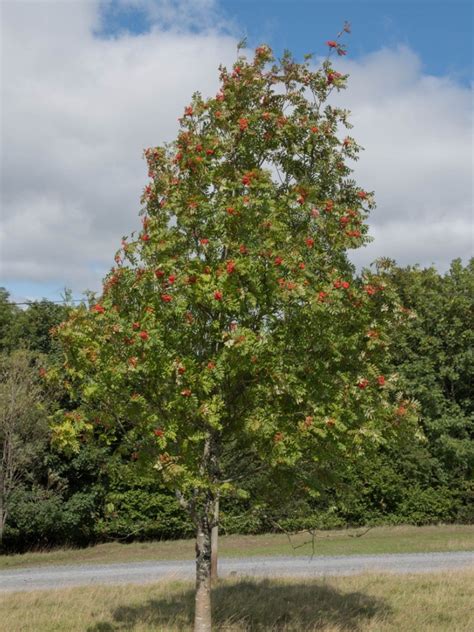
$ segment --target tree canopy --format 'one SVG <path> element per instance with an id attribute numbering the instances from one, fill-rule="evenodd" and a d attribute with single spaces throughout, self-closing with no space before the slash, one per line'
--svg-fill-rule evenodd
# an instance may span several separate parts
<path id="1" fill-rule="evenodd" d="M 343 88 L 347 79 L 334 69 L 329 58 L 315 71 L 309 58 L 298 64 L 288 52 L 277 62 L 268 46 L 259 46 L 250 62 L 241 55 L 230 71 L 221 67 L 221 88 L 215 97 L 206 100 L 197 92 L 181 117 L 176 142 L 144 151 L 151 179 L 143 194 L 142 229 L 130 239 L 124 239 L 102 293 L 90 309 L 80 306 L 57 330 L 65 350 L 68 387 L 80 393 L 81 407 L 58 417 L 55 433 L 58 444 L 75 448 L 92 437 L 112 445 L 142 466 L 154 468 L 177 494 L 197 527 L 197 579 L 196 630 L 210 630 L 209 589 L 210 533 L 218 497 L 247 493 L 239 481 L 262 468 L 281 474 L 297 488 L 311 494 L 318 481 L 316 473 L 332 469 L 340 459 L 351 459 L 371 443 L 378 443 L 410 419 L 412 405 L 398 396 L 395 376 L 385 375 L 385 358 L 391 331 L 403 317 L 396 295 L 378 272 L 356 279 L 346 252 L 367 242 L 366 219 L 374 198 L 351 179 L 348 161 L 357 158 L 359 147 L 350 136 L 341 137 L 341 130 L 349 127 L 347 111 L 327 103 L 331 92 Z"/>

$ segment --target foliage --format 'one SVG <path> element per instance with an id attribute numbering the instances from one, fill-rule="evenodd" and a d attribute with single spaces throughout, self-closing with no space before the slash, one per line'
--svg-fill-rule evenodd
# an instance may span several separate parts
<path id="1" fill-rule="evenodd" d="M 399 373 L 405 392 L 419 402 L 421 414 L 420 419 L 429 444 L 429 451 L 435 463 L 431 483 L 435 489 L 450 489 L 457 502 L 459 519 L 472 521 L 473 515 L 469 511 L 474 495 L 473 481 L 474 467 L 474 400 L 472 386 L 474 379 L 474 258 L 463 266 L 460 260 L 453 261 L 448 272 L 442 276 L 433 268 L 392 268 L 389 274 L 391 280 L 396 286 L 405 308 L 410 311 L 411 316 L 405 324 L 406 329 L 402 336 L 394 340 L 392 365 Z"/>
<path id="2" fill-rule="evenodd" d="M 8 290 L 0 286 L 0 352 L 7 352 L 17 347 L 18 343 L 17 320 L 20 312 L 19 308 L 10 302 Z"/>
<path id="3" fill-rule="evenodd" d="M 127 540 L 173 539 L 194 536 L 194 528 L 188 517 L 183 511 L 175 497 L 165 489 L 161 488 L 155 484 L 155 486 L 142 485 L 108 493 L 105 506 L 105 514 L 96 527 L 99 538 Z"/>
<path id="4" fill-rule="evenodd" d="M 348 128 L 348 111 L 326 104 L 330 91 L 344 87 L 345 80 L 326 59 L 319 70 L 312 70 L 309 60 L 298 64 L 288 52 L 277 62 L 268 47 L 260 46 L 251 62 L 241 56 L 230 71 L 221 67 L 219 94 L 205 101 L 197 92 L 185 110 L 176 142 L 145 151 L 151 182 L 144 191 L 142 230 L 124 242 L 104 283 L 102 295 L 89 310 L 81 306 L 57 329 L 67 358 L 64 366 L 71 390 L 81 400 L 78 410 L 57 416 L 54 431 L 57 446 L 78 451 L 81 441 L 98 441 L 137 462 L 137 468 L 152 468 L 176 494 L 197 528 L 197 573 L 196 630 L 210 630 L 210 532 L 217 519 L 218 497 L 243 497 L 249 493 L 243 481 L 265 468 L 269 476 L 253 478 L 253 496 L 276 489 L 301 490 L 310 495 L 319 490 L 321 478 L 341 461 L 353 462 L 368 444 L 378 445 L 411 421 L 412 406 L 398 395 L 394 376 L 383 375 L 389 333 L 402 318 L 395 294 L 377 271 L 356 279 L 346 252 L 367 242 L 366 216 L 373 205 L 372 196 L 353 182 L 347 160 L 356 159 L 359 148 L 350 136 L 341 141 L 341 129 Z"/>
<path id="5" fill-rule="evenodd" d="M 30 350 L 44 354 L 50 354 L 57 351 L 57 342 L 51 335 L 51 330 L 62 322 L 67 316 L 69 308 L 65 306 L 44 299 L 40 301 L 34 301 L 30 303 L 27 309 L 22 312 L 19 321 L 19 338 Z"/>
<path id="6" fill-rule="evenodd" d="M 37 460 L 30 484 L 21 484 L 12 496 L 10 504 L 10 514 L 6 525 L 3 544 L 3 550 L 25 551 L 30 548 L 47 547 L 58 545 L 85 545 L 93 543 L 97 538 L 99 520 L 103 513 L 107 482 L 104 473 L 106 453 L 93 446 L 86 446 L 77 454 L 68 457 L 57 453 L 46 441 L 36 455 Z"/>
<path id="7" fill-rule="evenodd" d="M 327 60 L 320 70 L 312 71 L 308 62 L 299 65 L 287 54 L 276 64 L 268 47 L 260 47 L 251 63 L 240 57 L 231 72 L 221 68 L 221 91 L 207 102 L 197 93 L 182 118 L 177 142 L 145 151 L 152 180 L 144 191 L 143 229 L 116 254 L 117 265 L 104 282 L 103 294 L 90 310 L 80 306 L 58 330 L 67 356 L 66 369 L 71 387 L 82 397 L 81 409 L 60 417 L 54 430 L 57 444 L 77 450 L 81 442 L 91 438 L 116 447 L 122 455 L 153 467 L 194 512 L 207 493 L 224 495 L 246 493 L 238 481 L 261 467 L 273 469 L 281 482 L 295 476 L 298 485 L 310 492 L 314 477 L 296 464 L 350 460 L 366 442 L 379 442 L 398 426 L 401 418 L 395 379 L 380 372 L 388 344 L 387 329 L 399 315 L 396 296 L 378 274 L 367 274 L 356 280 L 345 252 L 366 242 L 365 218 L 373 199 L 350 179 L 345 159 L 357 157 L 358 145 L 350 138 L 340 141 L 337 126 L 348 126 L 346 111 L 323 104 L 331 90 L 343 87 L 345 78 L 336 73 Z M 410 403 L 405 404 L 403 424 L 410 420 Z M 227 449 L 235 458 L 222 457 Z"/>
<path id="8" fill-rule="evenodd" d="M 357 276 L 347 257 L 347 250 L 367 243 L 366 219 L 374 199 L 352 181 L 346 162 L 357 158 L 359 148 L 353 138 L 340 133 L 348 123 L 348 111 L 326 105 L 330 92 L 346 85 L 327 59 L 319 71 L 286 55 L 276 63 L 267 47 L 260 47 L 250 62 L 241 56 L 231 71 L 221 68 L 221 88 L 215 98 L 205 100 L 197 93 L 184 113 L 176 142 L 145 151 L 151 179 L 143 194 L 142 229 L 124 241 L 100 297 L 76 310 L 46 301 L 32 302 L 23 311 L 9 301 L 8 291 L 0 289 L 0 348 L 3 354 L 2 398 L 20 358 L 25 367 L 19 383 L 28 384 L 22 395 L 20 479 L 10 497 L 3 547 L 11 549 L 112 538 L 178 537 L 190 534 L 191 524 L 173 492 L 196 518 L 209 498 L 221 497 L 221 525 L 229 533 L 369 524 L 473 520 L 473 329 L 474 262 L 454 261 L 444 276 L 433 268 L 399 267 L 387 260 Z M 44 427 L 46 408 L 56 409 L 53 446 Z M 413 435 L 414 412 L 419 414 L 423 432 Z M 66 364 L 60 366 L 59 342 L 66 352 Z M 39 387 L 38 369 L 47 377 Z"/>
<path id="9" fill-rule="evenodd" d="M 46 403 L 39 382 L 38 369 L 31 354 L 25 351 L 18 350 L 9 355 L 0 355 L 0 544 L 2 539 L 5 523 L 9 513 L 11 497 L 22 481 L 28 480 L 32 468 L 37 454 L 47 440 L 47 412 Z"/>
<path id="10" fill-rule="evenodd" d="M 0 351 L 7 352 L 23 347 L 40 354 L 49 354 L 57 348 L 57 343 L 51 335 L 51 330 L 66 318 L 68 311 L 68 307 L 45 299 L 38 301 L 29 302 L 27 308 L 23 310 L 9 300 L 9 294 L 4 288 L 0 288 Z"/>
<path id="11" fill-rule="evenodd" d="M 401 445 L 384 446 L 346 470 L 338 485 L 325 484 L 318 498 L 303 498 L 299 495 L 278 505 L 270 503 L 272 494 L 257 505 L 248 499 L 230 498 L 221 502 L 221 525 L 224 533 L 262 533 L 283 528 L 290 531 L 306 528 L 331 528 L 351 525 L 452 522 L 473 522 L 471 476 L 468 456 L 472 444 L 469 414 L 473 407 L 469 394 L 469 365 L 466 361 L 458 371 L 458 380 L 453 393 L 467 393 L 452 404 L 452 388 L 445 388 L 440 376 L 438 356 L 442 359 L 445 369 L 461 363 L 458 356 L 469 357 L 472 310 L 469 303 L 473 278 L 472 262 L 462 268 L 454 261 L 450 272 L 442 275 L 432 269 L 390 267 L 390 283 L 394 284 L 411 316 L 395 337 L 392 368 L 404 382 L 404 391 L 418 400 L 420 417 L 425 429 L 426 440 L 406 441 Z M 117 537 L 122 539 L 175 538 L 189 535 L 190 523 L 177 506 L 176 499 L 157 482 L 141 473 L 132 480 L 118 471 L 110 472 L 113 446 L 93 456 L 93 446 L 83 445 L 75 456 L 66 456 L 45 443 L 36 445 L 34 463 L 20 489 L 13 495 L 3 541 L 3 550 L 24 550 L 31 547 L 86 543 Z M 94 510 L 79 516 L 77 523 L 62 518 L 63 512 L 67 513 L 68 501 L 75 493 L 84 493 L 94 499 Z M 443 355 L 438 351 L 457 340 L 461 341 L 456 350 L 452 347 Z M 452 439 L 458 449 L 447 458 L 447 448 Z M 448 301 L 456 301 L 456 309 L 447 310 Z M 56 400 L 65 399 L 59 390 L 53 394 Z M 245 483 L 252 490 L 251 478 Z M 29 345 L 29 340 L 24 338 L 21 344 Z M 80 523 L 89 525 L 81 531 Z M 438 407 L 432 407 L 433 398 Z"/>
<path id="12" fill-rule="evenodd" d="M 11 514 L 5 530 L 3 546 L 4 550 L 21 552 L 33 548 L 65 545 L 86 545 L 94 542 L 95 528 L 95 512 L 97 504 L 96 495 L 87 490 L 65 498 L 60 492 L 42 487 L 37 487 L 32 489 L 20 488 L 13 495 L 11 501 Z"/>

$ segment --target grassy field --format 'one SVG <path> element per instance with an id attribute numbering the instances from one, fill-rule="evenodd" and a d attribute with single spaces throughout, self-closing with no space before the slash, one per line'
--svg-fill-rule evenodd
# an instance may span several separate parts
<path id="1" fill-rule="evenodd" d="M 472 632 L 474 628 L 474 570 L 405 576 L 372 574 L 308 581 L 250 580 L 219 582 L 213 593 L 214 630 L 230 632 L 414 632 Z M 109 632 L 131 630 L 135 632 L 184 632 L 192 630 L 194 588 L 190 583 L 176 582 L 140 586 L 92 587 L 25 593 L 13 593 L 0 596 L 0 632 Z"/>
<path id="2" fill-rule="evenodd" d="M 405 526 L 395 527 L 380 527 L 369 530 L 342 530 L 318 532 L 314 544 L 314 554 L 319 555 L 335 555 L 451 551 L 474 550 L 474 526 L 443 525 L 422 527 Z M 98 563 L 153 560 L 192 559 L 194 555 L 194 540 L 177 540 L 124 544 L 116 542 L 80 549 L 59 549 L 47 552 L 34 552 L 18 555 L 0 555 L 0 569 L 51 564 Z M 221 536 L 219 546 L 219 554 L 223 557 L 237 557 L 263 555 L 310 555 L 313 551 L 310 535 L 302 534 L 291 537 L 291 544 L 285 534 L 270 534 L 255 536 Z"/>

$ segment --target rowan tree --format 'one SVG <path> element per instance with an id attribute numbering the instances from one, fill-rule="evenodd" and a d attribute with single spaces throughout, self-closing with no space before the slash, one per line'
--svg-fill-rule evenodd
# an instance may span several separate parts
<path id="1" fill-rule="evenodd" d="M 221 90 L 209 100 L 196 93 L 180 119 L 180 130 L 174 143 L 145 150 L 150 180 L 143 193 L 142 228 L 124 241 L 104 282 L 103 292 L 88 309 L 82 305 L 57 329 L 66 353 L 67 387 L 80 393 L 81 408 L 57 418 L 54 430 L 57 443 L 74 449 L 81 441 L 94 440 L 114 445 L 123 457 L 156 472 L 175 492 L 197 527 L 195 631 L 211 630 L 210 597 L 211 528 L 215 522 L 218 497 L 243 494 L 241 481 L 248 470 L 265 469 L 311 495 L 315 483 L 310 464 L 339 462 L 360 450 L 367 442 L 378 442 L 409 418 L 409 406 L 388 396 L 395 388 L 394 379 L 381 373 L 390 329 L 399 316 L 395 295 L 376 274 L 357 279 L 346 251 L 362 246 L 368 239 L 366 219 L 374 198 L 351 179 L 348 161 L 356 159 L 359 147 L 353 138 L 340 133 L 349 126 L 348 111 L 328 104 L 330 93 L 345 87 L 346 77 L 335 71 L 329 56 L 316 71 L 309 56 L 299 64 L 287 53 L 277 62 L 268 46 L 259 46 L 251 60 L 240 54 L 232 69 L 220 68 Z M 338 41 L 328 43 L 329 49 L 345 53 Z"/>

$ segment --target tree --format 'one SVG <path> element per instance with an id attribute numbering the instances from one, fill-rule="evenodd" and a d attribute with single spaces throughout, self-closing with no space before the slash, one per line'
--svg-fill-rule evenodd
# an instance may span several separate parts
<path id="1" fill-rule="evenodd" d="M 46 299 L 29 302 L 24 311 L 10 301 L 9 292 L 0 286 L 0 352 L 7 352 L 20 347 L 25 347 L 35 352 L 43 354 L 49 354 L 55 351 L 54 345 L 57 344 L 51 336 L 51 329 L 56 326 L 67 317 L 68 307 L 64 305 L 59 305 Z"/>
<path id="2" fill-rule="evenodd" d="M 404 307 L 410 315 L 401 332 L 394 342 L 392 354 L 393 369 L 399 372 L 403 390 L 420 403 L 420 421 L 429 443 L 429 450 L 436 464 L 436 473 L 431 484 L 443 485 L 456 493 L 465 507 L 465 517 L 472 516 L 469 506 L 472 502 L 472 477 L 474 469 L 474 450 L 472 441 L 474 433 L 474 403 L 472 395 L 472 384 L 474 376 L 473 348 L 474 340 L 474 258 L 463 266 L 460 260 L 454 260 L 448 272 L 442 276 L 433 268 L 421 269 L 417 266 L 404 268 L 389 266 L 386 271 L 387 281 L 397 289 Z"/>
<path id="3" fill-rule="evenodd" d="M 0 286 L 0 352 L 8 351 L 16 347 L 18 343 L 18 318 L 21 313 L 20 309 L 9 301 L 9 292 L 4 288 Z"/>
<path id="4" fill-rule="evenodd" d="M 180 120 L 181 128 L 175 143 L 145 150 L 151 180 L 144 190 L 141 231 L 124 240 L 100 296 L 88 309 L 81 305 L 57 331 L 65 350 L 69 389 L 80 391 L 81 408 L 58 416 L 53 430 L 57 444 L 72 449 L 91 439 L 111 444 L 124 457 L 162 477 L 195 522 L 196 534 L 196 596 L 195 631 L 211 630 L 210 595 L 211 536 L 219 498 L 245 495 L 244 478 L 263 472 L 264 492 L 283 487 L 311 495 L 318 485 L 317 475 L 342 459 L 351 459 L 369 442 L 379 442 L 411 418 L 410 405 L 396 399 L 395 379 L 382 373 L 390 326 L 401 316 L 395 295 L 376 273 L 356 280 L 346 252 L 367 242 L 365 221 L 373 199 L 351 179 L 346 159 L 356 159 L 359 148 L 351 137 L 339 138 L 338 125 L 349 127 L 347 111 L 326 104 L 331 92 L 344 87 L 346 78 L 334 70 L 329 57 L 317 71 L 311 69 L 309 57 L 299 64 L 287 53 L 276 63 L 268 46 L 259 46 L 251 62 L 241 55 L 230 72 L 221 67 L 221 89 L 215 97 L 205 100 L 197 92 Z M 345 52 L 338 42 L 328 42 L 329 48 Z"/>
<path id="5" fill-rule="evenodd" d="M 55 303 L 46 299 L 39 301 L 34 301 L 29 303 L 28 308 L 19 314 L 18 320 L 19 338 L 30 350 L 45 354 L 50 354 L 56 351 L 55 347 L 56 341 L 51 336 L 51 330 L 67 317 L 69 307 Z"/>
<path id="6" fill-rule="evenodd" d="M 46 442 L 48 434 L 47 416 L 44 406 L 44 398 L 39 380 L 38 369 L 31 354 L 25 351 L 16 351 L 9 355 L 0 355 L 0 533 L 0 545 L 2 540 L 4 528 L 8 515 L 11 496 L 28 474 L 28 470 L 40 450 L 39 446 Z"/>

